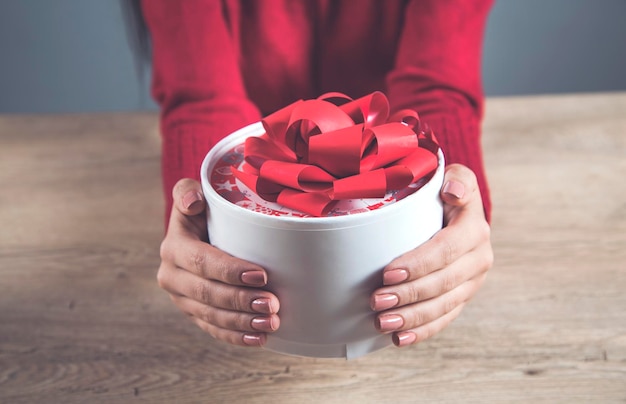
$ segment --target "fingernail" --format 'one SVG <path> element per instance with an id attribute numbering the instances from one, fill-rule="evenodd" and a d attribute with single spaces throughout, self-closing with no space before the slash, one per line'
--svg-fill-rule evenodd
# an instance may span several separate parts
<path id="1" fill-rule="evenodd" d="M 377 326 L 378 330 L 384 332 L 393 331 L 398 329 L 402 327 L 404 323 L 404 321 L 402 317 L 398 315 L 386 315 L 378 317 Z"/>
<path id="2" fill-rule="evenodd" d="M 411 332 L 403 332 L 399 333 L 396 333 L 392 338 L 394 345 L 399 346 L 397 347 L 402 347 L 413 344 L 416 341 L 417 337 L 415 333 Z"/>
<path id="3" fill-rule="evenodd" d="M 275 319 L 275 315 L 270 317 L 257 317 L 252 319 L 251 323 L 251 327 L 256 330 L 266 332 L 270 332 L 274 331 L 278 329 L 278 323 Z"/>
<path id="4" fill-rule="evenodd" d="M 267 298 L 257 298 L 251 302 L 251 309 L 256 312 L 266 314 L 271 314 L 276 312 L 274 311 L 271 303 L 271 299 Z"/>
<path id="5" fill-rule="evenodd" d="M 264 286 L 267 282 L 265 274 L 263 271 L 258 271 L 246 271 L 241 274 L 241 281 L 245 284 L 251 286 Z"/>
<path id="6" fill-rule="evenodd" d="M 265 336 L 264 334 L 254 333 L 251 334 L 249 333 L 245 334 L 244 334 L 242 339 L 244 344 L 250 346 L 256 346 L 258 347 L 263 345 L 265 341 Z"/>
<path id="7" fill-rule="evenodd" d="M 444 194 L 450 195 L 458 199 L 460 199 L 464 196 L 465 192 L 465 188 L 463 184 L 459 182 L 450 180 L 444 186 L 442 190 Z"/>
<path id="8" fill-rule="evenodd" d="M 182 200 L 183 206 L 185 209 L 189 209 L 194 203 L 202 200 L 202 195 L 199 191 L 195 190 L 187 192 L 183 197 Z"/>
<path id="9" fill-rule="evenodd" d="M 371 302 L 371 306 L 372 310 L 377 311 L 382 311 L 393 307 L 397 305 L 399 301 L 398 297 L 394 294 L 382 294 L 378 295 L 374 295 Z"/>
<path id="10" fill-rule="evenodd" d="M 408 271 L 401 269 L 392 269 L 394 270 L 385 271 L 383 274 L 383 281 L 384 285 L 392 285 L 400 283 L 408 279 Z"/>

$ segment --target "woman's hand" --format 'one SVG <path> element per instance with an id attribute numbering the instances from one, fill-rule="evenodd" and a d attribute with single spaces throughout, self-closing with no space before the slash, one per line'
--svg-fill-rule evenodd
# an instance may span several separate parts
<path id="1" fill-rule="evenodd" d="M 279 309 L 279 302 L 276 296 L 269 292 L 259 289 L 267 283 L 267 275 L 264 269 L 254 264 L 231 256 L 208 244 L 205 205 L 200 183 L 190 179 L 181 179 L 172 190 L 174 203 L 166 236 L 161 245 L 161 262 L 157 277 L 160 287 L 167 291 L 175 305 L 203 330 L 217 339 L 237 345 L 254 346 L 262 346 L 266 340 L 266 333 L 276 331 L 280 323 L 277 313 Z"/>
<path id="2" fill-rule="evenodd" d="M 371 298 L 372 309 L 377 312 L 376 328 L 383 333 L 393 332 L 393 341 L 396 346 L 405 346 L 422 341 L 434 335 L 450 324 L 459 314 L 465 305 L 476 293 L 485 280 L 487 272 L 493 263 L 493 254 L 490 239 L 490 228 L 485 219 L 481 197 L 473 171 L 461 165 L 450 165 L 446 169 L 441 195 L 444 205 L 444 228 L 424 244 L 392 261 L 383 271 L 383 287 L 375 291 Z"/>

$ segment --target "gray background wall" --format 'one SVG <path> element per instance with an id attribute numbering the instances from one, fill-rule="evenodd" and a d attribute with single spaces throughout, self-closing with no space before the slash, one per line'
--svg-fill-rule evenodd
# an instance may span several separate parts
<path id="1" fill-rule="evenodd" d="M 0 0 L 0 113 L 44 113 L 156 109 L 148 94 L 149 71 L 140 79 L 128 43 L 120 0 Z M 487 95 L 503 95 L 626 90 L 626 0 L 498 0 L 491 14 L 486 34 L 483 62 L 484 85 Z"/>

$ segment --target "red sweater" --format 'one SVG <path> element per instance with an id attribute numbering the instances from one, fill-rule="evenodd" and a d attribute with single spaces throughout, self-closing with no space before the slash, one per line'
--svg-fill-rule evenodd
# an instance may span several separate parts
<path id="1" fill-rule="evenodd" d="M 199 169 L 206 152 L 224 136 L 298 99 L 313 98 L 325 92 L 338 91 L 356 98 L 380 89 L 388 96 L 392 109 L 412 108 L 433 129 L 441 143 L 448 163 L 461 163 L 471 168 L 477 175 L 487 216 L 491 206 L 483 165 L 480 140 L 480 127 L 483 110 L 480 66 L 483 31 L 492 0 L 301 0 L 267 0 L 257 1 L 235 0 L 142 0 L 142 11 L 151 34 L 153 49 L 153 71 L 152 94 L 161 108 L 163 184 L 169 213 L 172 204 L 171 189 L 177 180 L 184 177 L 199 178 Z"/>

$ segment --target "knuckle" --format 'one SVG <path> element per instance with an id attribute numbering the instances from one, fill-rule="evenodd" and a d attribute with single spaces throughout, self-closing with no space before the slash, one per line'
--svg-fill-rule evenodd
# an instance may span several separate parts
<path id="1" fill-rule="evenodd" d="M 248 291 L 241 289 L 237 289 L 237 291 L 233 294 L 230 302 L 231 308 L 237 311 L 241 312 L 245 311 L 249 311 L 248 303 Z"/>
<path id="2" fill-rule="evenodd" d="M 251 329 L 249 322 L 246 316 L 239 313 L 229 312 L 225 312 L 221 311 L 220 313 L 213 313 L 211 319 L 207 322 L 219 328 L 223 331 L 246 331 Z"/>
<path id="3" fill-rule="evenodd" d="M 423 341 L 428 339 L 432 337 L 435 333 L 432 326 L 426 325 L 427 326 L 420 327 L 416 333 L 418 342 L 419 341 Z"/>
<path id="4" fill-rule="evenodd" d="M 232 322 L 231 328 L 234 330 L 247 331 L 252 330 L 252 328 L 250 324 L 251 320 L 248 316 L 240 314 L 236 315 Z"/>
<path id="5" fill-rule="evenodd" d="M 440 292 L 443 293 L 450 291 L 456 287 L 457 285 L 457 277 L 455 273 L 444 273 L 446 274 L 442 274 L 442 278 L 440 286 L 441 286 Z"/>
<path id="6" fill-rule="evenodd" d="M 491 228 L 489 224 L 485 221 L 482 221 L 480 225 L 478 225 L 476 230 L 479 236 L 481 241 L 485 242 L 489 242 L 489 241 L 491 237 Z"/>
<path id="7" fill-rule="evenodd" d="M 484 266 L 485 270 L 487 270 L 491 268 L 493 266 L 494 262 L 494 254 L 492 249 L 490 248 L 489 248 L 487 254 L 486 252 Z"/>
<path id="8" fill-rule="evenodd" d="M 414 267 L 415 273 L 418 278 L 422 277 L 430 273 L 430 269 L 432 266 L 432 259 L 431 259 L 427 256 L 422 256 L 421 258 L 416 261 Z"/>
<path id="9" fill-rule="evenodd" d="M 231 266 L 228 261 L 228 260 L 223 257 L 217 256 L 211 257 L 207 251 L 198 251 L 194 256 L 194 267 L 197 273 L 205 277 L 221 281 L 230 284 L 234 284 L 233 280 L 237 276 L 232 273 Z"/>
<path id="10" fill-rule="evenodd" d="M 422 277 L 431 273 L 436 265 L 436 257 L 429 252 L 424 252 L 416 256 L 411 263 L 409 270 L 410 274 L 409 279 L 414 280 Z"/>
<path id="11" fill-rule="evenodd" d="M 487 277 L 487 273 L 486 272 L 480 276 L 478 280 L 479 284 L 479 287 L 483 285 L 486 281 Z"/>
<path id="12" fill-rule="evenodd" d="M 191 253 L 190 260 L 193 269 L 195 273 L 199 274 L 203 274 L 206 263 L 207 265 L 208 259 L 207 255 L 203 250 L 197 249 Z"/>
<path id="13" fill-rule="evenodd" d="M 442 261 L 443 266 L 446 267 L 451 264 L 454 260 L 456 253 L 457 248 L 456 244 L 452 242 L 449 238 L 442 238 L 437 241 L 437 250 L 439 251 L 440 257 Z"/>
<path id="14" fill-rule="evenodd" d="M 452 311 L 457 307 L 458 307 L 460 302 L 458 298 L 454 296 L 450 296 L 449 298 L 445 300 L 444 305 L 444 314 L 450 313 Z"/>
<path id="15" fill-rule="evenodd" d="M 418 302 L 421 297 L 425 294 L 421 291 L 420 291 L 418 287 L 414 286 L 410 287 L 406 290 L 406 297 L 407 301 L 403 304 Z"/>
<path id="16" fill-rule="evenodd" d="M 166 280 L 165 277 L 164 272 L 162 264 L 157 272 L 157 273 L 156 277 L 158 286 L 162 289 L 165 289 Z"/>
<path id="17" fill-rule="evenodd" d="M 232 262 L 232 259 L 229 259 L 229 257 L 222 257 L 222 259 L 217 260 L 212 263 L 214 271 L 221 281 L 225 282 L 229 284 L 236 284 L 238 279 L 239 272 L 233 268 L 235 267 Z"/>
<path id="18" fill-rule="evenodd" d="M 413 319 L 413 323 L 416 327 L 417 326 L 424 324 L 426 321 L 426 316 L 423 312 L 419 310 L 415 310 L 412 314 Z"/>
<path id="19" fill-rule="evenodd" d="M 209 283 L 203 280 L 199 280 L 201 281 L 197 281 L 193 287 L 193 295 L 195 300 L 206 303 L 211 303 L 211 290 Z"/>
<path id="20" fill-rule="evenodd" d="M 479 254 L 476 264 L 478 267 L 480 273 L 484 273 L 488 271 L 492 267 L 494 263 L 494 254 L 493 250 L 490 245 L 487 245 L 476 252 Z"/>
<path id="21" fill-rule="evenodd" d="M 200 309 L 198 314 L 201 319 L 205 322 L 210 324 L 214 324 L 215 320 L 215 311 L 213 307 L 207 305 L 203 305 Z"/>
<path id="22" fill-rule="evenodd" d="M 169 262 L 173 261 L 172 252 L 172 248 L 170 248 L 170 243 L 168 238 L 167 237 L 161 242 L 159 251 L 161 260 Z"/>

